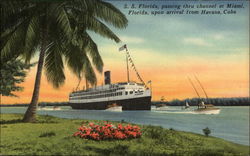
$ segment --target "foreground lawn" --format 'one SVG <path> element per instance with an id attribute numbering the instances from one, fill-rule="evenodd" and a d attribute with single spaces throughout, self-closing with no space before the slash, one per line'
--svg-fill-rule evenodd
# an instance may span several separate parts
<path id="1" fill-rule="evenodd" d="M 166 129 L 154 126 L 140 126 L 142 129 L 142 137 L 138 139 L 109 141 L 97 141 L 82 139 L 78 137 L 72 137 L 72 135 L 83 122 L 86 123 L 90 122 L 98 123 L 103 121 L 83 120 L 78 119 L 76 120 L 64 119 L 48 116 L 38 116 L 38 123 L 21 123 L 22 115 L 20 114 L 1 114 L 1 142 L 0 149 L 1 147 L 0 155 L 109 155 L 113 156 L 122 155 L 147 155 L 151 156 L 158 155 L 165 155 L 177 156 L 188 155 L 201 156 L 228 155 L 232 156 L 241 155 L 245 156 L 249 155 L 249 146 L 238 145 L 218 138 L 211 137 L 207 137 L 197 134 Z M 119 122 L 111 122 L 115 124 Z"/>

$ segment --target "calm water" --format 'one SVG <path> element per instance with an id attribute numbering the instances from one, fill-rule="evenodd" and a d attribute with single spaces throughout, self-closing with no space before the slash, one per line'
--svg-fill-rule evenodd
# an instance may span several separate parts
<path id="1" fill-rule="evenodd" d="M 124 120 L 128 122 L 137 123 L 135 124 L 158 125 L 167 128 L 173 128 L 177 130 L 186 131 L 203 134 L 202 129 L 209 127 L 211 130 L 211 135 L 217 137 L 237 143 L 247 145 L 249 145 L 249 107 L 245 106 L 245 107 L 221 107 L 221 113 L 216 115 L 211 115 L 193 114 L 189 111 L 181 111 L 181 107 L 169 107 L 167 111 L 132 111 L 114 112 L 110 111 L 88 110 L 72 110 L 71 107 L 61 107 L 61 110 L 51 111 L 53 110 L 39 110 L 37 114 L 45 114 L 63 118 L 80 119 L 112 120 L 119 121 Z M 27 107 L 1 107 L 1 113 L 23 113 L 26 111 Z"/>

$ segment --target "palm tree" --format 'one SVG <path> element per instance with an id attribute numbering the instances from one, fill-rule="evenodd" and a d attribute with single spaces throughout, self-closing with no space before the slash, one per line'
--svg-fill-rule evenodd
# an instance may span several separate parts
<path id="1" fill-rule="evenodd" d="M 23 121 L 26 122 L 35 122 L 36 120 L 35 116 L 39 95 L 40 84 L 43 66 L 45 69 L 45 73 L 48 81 L 56 88 L 60 87 L 65 82 L 64 66 L 67 65 L 75 75 L 80 78 L 83 76 L 92 84 L 96 84 L 96 76 L 93 68 L 102 73 L 103 63 L 96 44 L 88 33 L 88 31 L 92 31 L 104 37 L 114 40 L 115 42 L 119 42 L 120 40 L 103 22 L 110 24 L 116 28 L 125 28 L 128 22 L 125 16 L 116 8 L 112 4 L 98 0 L 58 0 L 52 2 L 48 0 L 34 0 L 16 1 L 12 0 L 1 2 L 2 8 L 1 18 L 4 23 L 1 33 L 1 59 L 11 57 L 17 55 L 25 59 L 26 62 L 30 62 L 31 58 L 38 54 L 39 56 L 35 83 L 31 102 L 24 116 Z"/>

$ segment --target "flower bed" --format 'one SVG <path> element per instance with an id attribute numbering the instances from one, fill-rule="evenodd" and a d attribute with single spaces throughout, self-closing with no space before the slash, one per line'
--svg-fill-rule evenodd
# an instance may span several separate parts
<path id="1" fill-rule="evenodd" d="M 78 136 L 82 138 L 96 140 L 109 140 L 114 139 L 121 140 L 129 138 L 137 138 L 141 137 L 141 134 L 140 127 L 136 126 L 133 126 L 129 124 L 125 126 L 124 127 L 121 123 L 116 126 L 110 123 L 104 122 L 104 124 L 103 125 L 99 125 L 92 123 L 87 124 L 89 125 L 83 125 L 77 129 L 79 130 L 72 135 L 74 136 Z"/>

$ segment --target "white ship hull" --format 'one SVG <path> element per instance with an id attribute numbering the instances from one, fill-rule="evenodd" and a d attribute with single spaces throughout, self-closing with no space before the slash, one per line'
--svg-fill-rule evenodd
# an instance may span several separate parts
<path id="1" fill-rule="evenodd" d="M 194 113 L 199 114 L 219 114 L 220 113 L 220 109 L 218 108 L 214 109 L 198 109 L 194 110 Z"/>

